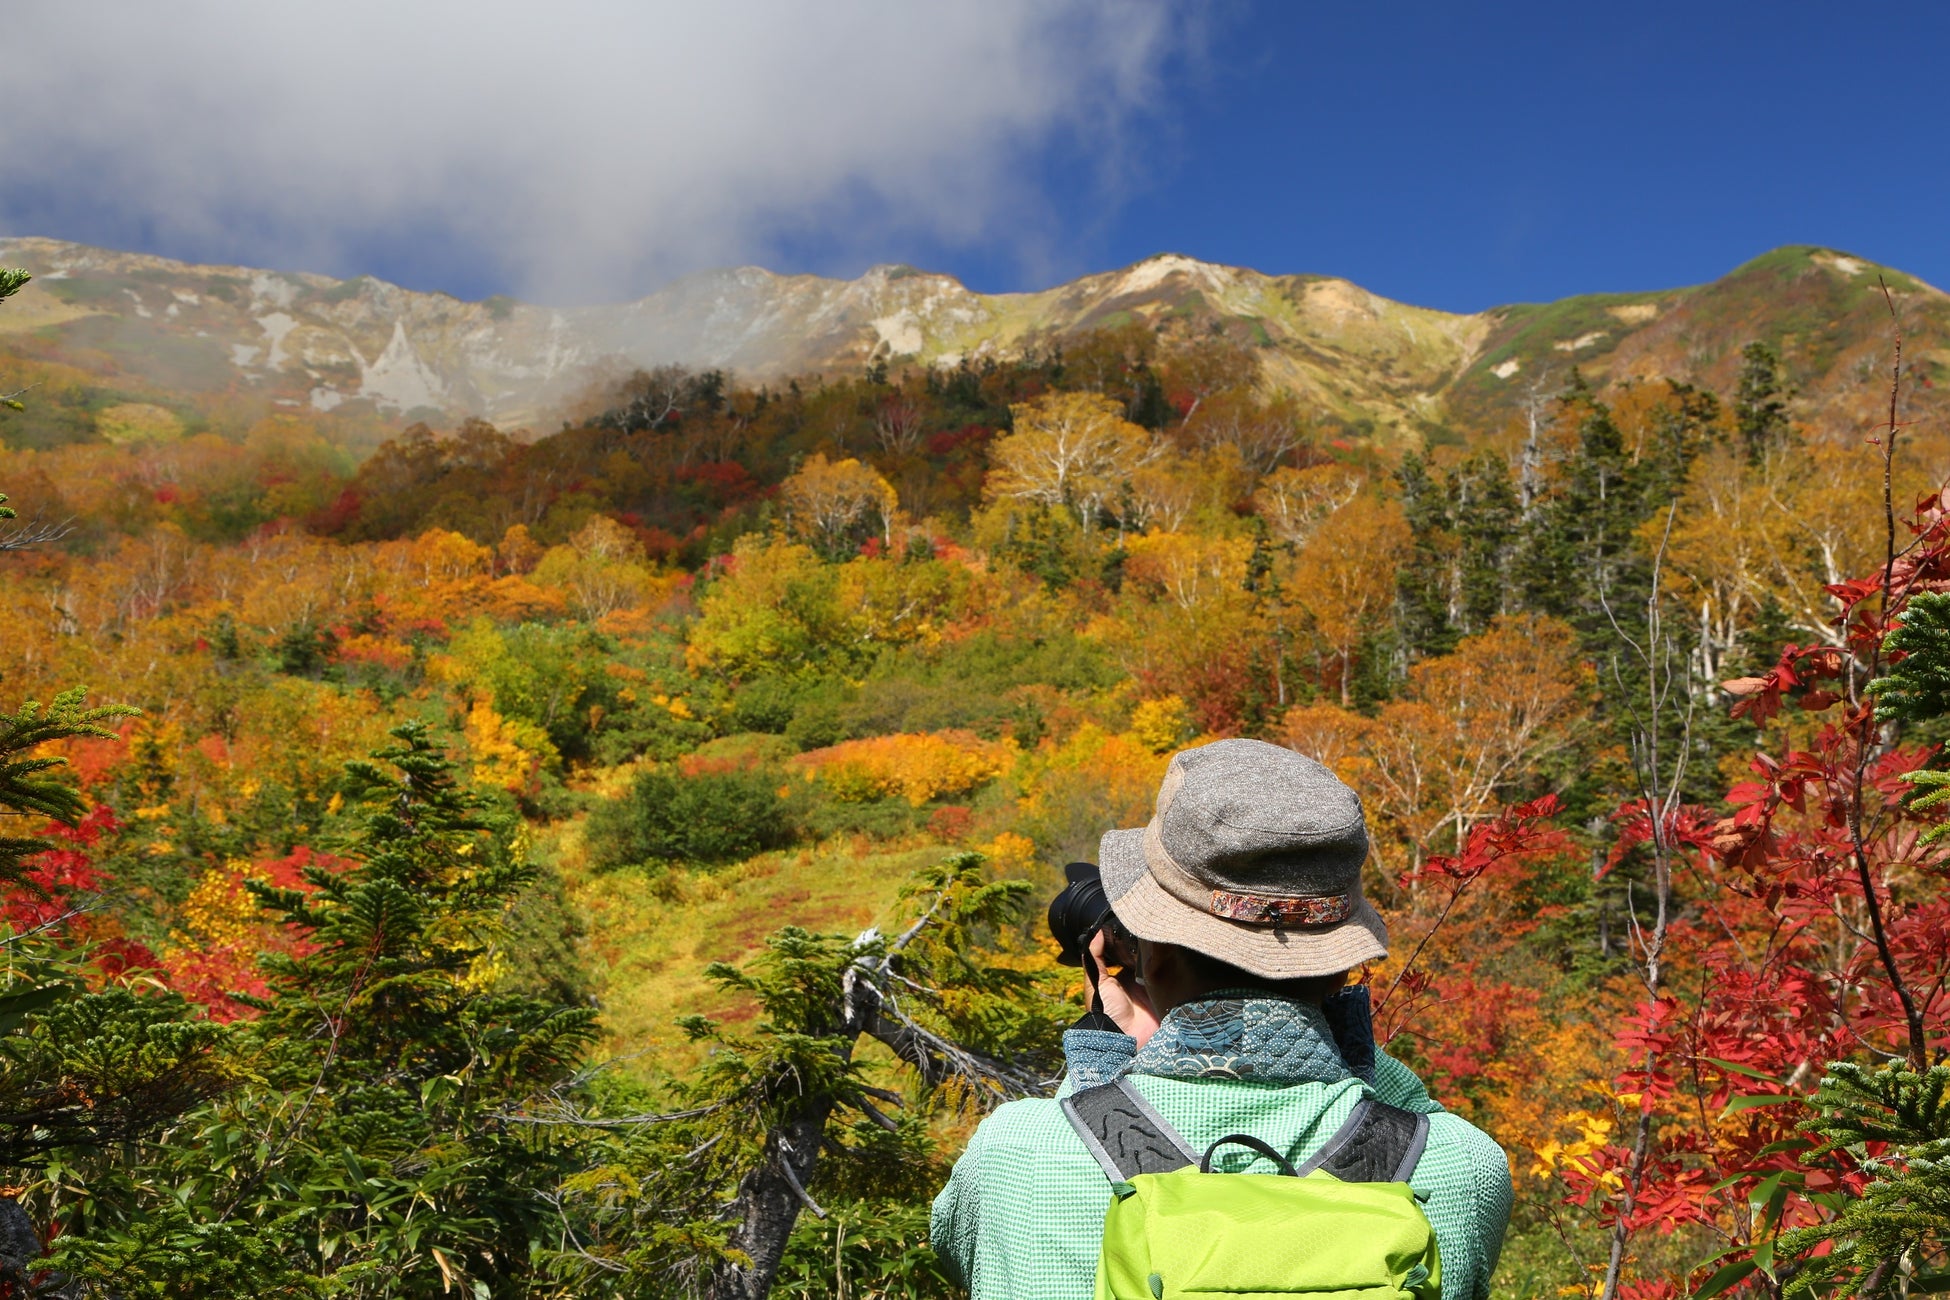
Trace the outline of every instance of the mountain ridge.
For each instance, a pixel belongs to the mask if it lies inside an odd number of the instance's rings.
[[[1784,336],[1819,355],[1801,387],[1812,414],[1835,406],[1829,373],[1875,331],[1854,327],[1846,340],[1815,337],[1874,292],[1875,271],[1922,313],[1922,360],[1950,362],[1950,298],[1923,282],[1850,254],[1804,245],[1774,250],[1705,285],[1510,305],[1464,315],[1393,301],[1337,276],[1275,275],[1168,252],[1037,291],[981,295],[949,274],[883,263],[850,280],[746,266],[694,273],[630,303],[552,308],[498,296],[474,302],[378,280],[186,262],[41,238],[0,239],[0,261],[26,266],[37,277],[0,315],[0,381],[50,366],[106,396],[207,408],[221,400],[328,414],[342,409],[382,420],[484,418],[507,426],[539,423],[608,375],[663,363],[729,370],[749,383],[857,371],[875,363],[940,366],[1001,356],[1093,328],[1143,321],[1171,337],[1225,332],[1256,347],[1266,384],[1292,391],[1331,424],[1390,443],[1440,439],[1447,427],[1493,424],[1518,406],[1526,385],[1563,379],[1574,365],[1604,383],[1655,376],[1713,379],[1740,345],[1733,334]],[[1748,302],[1761,284],[1774,302]]]

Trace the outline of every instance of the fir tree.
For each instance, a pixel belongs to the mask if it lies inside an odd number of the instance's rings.
[[[369,809],[359,832],[343,850],[356,864],[341,871],[310,867],[305,890],[252,886],[269,912],[307,938],[306,950],[265,959],[271,992],[250,1032],[265,1076],[291,1100],[280,1110],[243,1110],[216,1117],[216,1129],[257,1128],[261,1153],[226,1190],[227,1213],[259,1219],[303,1215],[308,1231],[292,1244],[344,1292],[399,1297],[518,1294],[553,1222],[544,1196],[568,1168],[566,1148],[525,1117],[526,1107],[567,1084],[595,1031],[594,1010],[502,991],[498,955],[510,906],[537,879],[511,819],[461,787],[422,723],[395,728],[397,743],[348,768],[347,787]]]
[[[1486,449],[1465,461],[1449,476],[1454,526],[1459,542],[1460,631],[1467,636],[1485,632],[1497,616],[1510,611],[1510,574],[1520,521],[1519,506],[1508,463],[1499,453]]]
[[[1451,615],[1454,537],[1447,493],[1431,474],[1426,460],[1416,452],[1409,452],[1395,475],[1401,491],[1403,512],[1412,534],[1410,557],[1397,573],[1398,634],[1403,650],[1411,659],[1440,654],[1452,650],[1459,636]]]
[[[1783,446],[1791,435],[1786,413],[1786,394],[1780,380],[1780,357],[1773,347],[1755,340],[1744,346],[1734,405],[1736,436],[1750,463],[1759,463],[1768,452]]]
[[[30,700],[12,715],[0,714],[0,817],[37,817],[73,827],[87,810],[80,792],[57,775],[66,758],[42,752],[49,743],[79,737],[113,738],[116,734],[104,724],[139,712],[129,706],[86,707],[87,688],[81,686],[59,694],[46,706]],[[0,835],[0,883],[21,882],[27,868],[25,859],[52,846],[43,835]]]
[[[1574,371],[1574,385],[1560,401],[1578,417],[1577,443],[1552,497],[1534,515],[1520,546],[1515,575],[1527,608],[1566,619],[1594,646],[1609,645],[1612,632],[1606,606],[1614,610],[1642,606],[1646,564],[1633,535],[1643,518],[1644,495],[1609,407],[1597,399]]]
[[[1884,640],[1884,649],[1894,660],[1887,674],[1869,683],[1867,690],[1876,702],[1876,717],[1882,721],[1924,726],[1950,715],[1950,594],[1925,592],[1909,598],[1899,623]],[[1917,789],[1910,806],[1924,811],[1950,806],[1950,770],[1923,769],[1905,773],[1902,778]],[[1924,835],[1925,842],[1940,842],[1950,837],[1950,821],[1931,827]]]
[[[1841,1153],[1852,1158],[1870,1179],[1859,1195],[1831,1194],[1817,1197],[1835,1216],[1826,1222],[1783,1234],[1775,1249],[1775,1258],[1796,1261],[1780,1273],[1791,1293],[1843,1293],[1870,1300],[1880,1297],[1939,1292],[1950,1286],[1950,1066],[1937,1065],[1921,1072],[1891,1064],[1875,1071],[1847,1062],[1831,1065],[1812,1102],[1819,1116],[1800,1125],[1818,1144],[1802,1158],[1809,1163]]]
[[[1950,713],[1950,594],[1926,592],[1913,596],[1904,607],[1900,623],[1885,637],[1884,648],[1894,660],[1887,673],[1869,684],[1868,691],[1875,699],[1878,718],[1885,721],[1923,722]]]

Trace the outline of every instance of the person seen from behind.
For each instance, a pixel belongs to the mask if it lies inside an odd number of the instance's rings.
[[[1067,1072],[1056,1098],[1009,1102],[982,1121],[933,1206],[931,1242],[976,1300],[1111,1300],[1221,1291],[1272,1296],[1324,1291],[1421,1300],[1486,1300],[1513,1201],[1508,1158],[1490,1137],[1437,1104],[1409,1069],[1374,1045],[1365,988],[1347,986],[1351,970],[1386,955],[1386,925],[1361,892],[1369,841],[1358,796],[1316,761],[1265,742],[1232,738],[1175,754],[1146,828],[1108,832],[1100,844],[1101,887],[1113,914],[1068,958],[1085,966],[1094,1007],[1064,1038]],[[1053,927],[1088,875],[1072,867],[1072,887],[1052,910]]]

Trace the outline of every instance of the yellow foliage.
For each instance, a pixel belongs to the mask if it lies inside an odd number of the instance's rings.
[[[558,615],[566,611],[568,602],[564,592],[538,585],[524,576],[509,575],[494,580],[487,586],[485,610],[496,622],[517,622]]]
[[[1521,1168],[1526,1155],[1547,1165],[1563,1158],[1566,1148],[1564,1124],[1582,1133],[1581,1106],[1600,1098],[1610,1111],[1611,1079],[1621,1064],[1613,1042],[1586,1018],[1567,1016],[1547,1003],[1513,1008],[1496,1057],[1483,1063],[1479,1091],[1465,1106],[1465,1115],[1512,1154],[1513,1168]],[[1586,1155],[1596,1147],[1586,1146],[1569,1152],[1574,1159]]]
[[[496,945],[472,958],[465,970],[455,981],[458,990],[467,993],[481,993],[491,991],[504,980],[513,968],[503,947]]]
[[[898,503],[896,492],[879,473],[852,457],[830,463],[823,454],[815,454],[780,486],[780,499],[793,536],[823,547],[843,546],[858,527],[866,523],[888,538]]]
[[[111,443],[132,444],[170,442],[180,437],[184,430],[183,422],[175,413],[163,407],[147,403],[122,403],[104,409],[96,417],[97,430]]]
[[[1295,707],[1286,715],[1282,739],[1291,747],[1322,762],[1361,793],[1384,862],[1398,851],[1402,859],[1387,866],[1417,868],[1424,852],[1454,850],[1471,826],[1493,814],[1511,785],[1539,759],[1568,745],[1587,714],[1591,671],[1579,658],[1574,630],[1557,620],[1528,615],[1499,618],[1489,631],[1464,639],[1452,654],[1426,659],[1412,668],[1403,697],[1387,703],[1373,719],[1325,702]]]
[[[411,542],[409,554],[412,567],[418,570],[422,585],[429,586],[442,582],[454,582],[485,574],[491,565],[494,552],[457,533],[437,528],[426,531]]]
[[[837,594],[839,608],[854,626],[857,639],[898,644],[916,642],[930,645],[940,640],[944,626],[951,621],[961,594],[970,586],[970,573],[961,565],[936,561],[907,563],[859,557],[839,568]]]
[[[968,792],[1004,774],[1014,762],[1016,751],[1012,742],[985,742],[968,732],[950,731],[930,734],[900,734],[850,741],[800,756],[796,761],[816,772],[830,794],[841,801],[856,802],[900,794],[916,807],[938,798]]]
[[[1382,625],[1395,599],[1396,572],[1409,540],[1409,531],[1397,504],[1370,493],[1360,493],[1337,510],[1332,528],[1316,529],[1298,553],[1285,586],[1287,601],[1304,613],[1321,651],[1339,661],[1340,703],[1349,704],[1352,667],[1357,645]]]
[[[1134,709],[1129,730],[1136,739],[1154,754],[1168,753],[1178,748],[1191,734],[1192,722],[1189,708],[1181,697],[1176,694],[1140,702]]]
[[[980,851],[999,868],[1024,868],[1035,862],[1037,858],[1036,844],[1026,836],[1012,831],[1003,831],[987,844],[980,846]]]
[[[474,761],[473,778],[478,785],[515,791],[523,790],[541,763],[540,753],[522,742],[533,739],[523,734],[537,729],[500,716],[483,700],[477,700],[468,713],[464,729],[470,753]]]
[[[532,570],[543,554],[545,549],[534,540],[527,525],[517,523],[508,527],[496,549],[496,561],[499,568],[507,574],[524,574]]]
[[[1161,448],[1145,429],[1123,418],[1123,404],[1099,393],[1054,391],[1013,407],[1013,431],[995,441],[990,453],[992,468],[984,490],[989,500],[1012,499],[1074,509],[1087,526],[1116,496],[1136,471],[1155,458]]]
[[[1254,508],[1276,538],[1293,547],[1304,546],[1327,519],[1358,496],[1366,477],[1352,466],[1330,462],[1301,469],[1280,466],[1260,484],[1253,498]]]
[[[566,544],[550,548],[537,563],[530,578],[535,585],[556,589],[582,620],[599,624],[614,613],[638,609],[652,596],[657,577],[645,559],[643,546],[633,533],[606,516],[593,516]]]
[[[222,867],[210,868],[201,875],[184,903],[182,915],[187,934],[172,935],[180,947],[241,945],[252,937],[260,918],[257,904],[243,883],[251,876],[249,864],[233,860]]]
[[[1205,537],[1192,534],[1158,532],[1126,540],[1125,580],[1151,595],[1166,600],[1187,611],[1200,608],[1243,587],[1253,544],[1246,538]]]
[[[692,673],[720,671],[734,677],[793,671],[815,659],[823,646],[839,642],[848,631],[836,601],[837,569],[821,563],[809,546],[750,534],[736,542],[732,555],[700,600],[699,618],[690,627],[685,663]]]
[[[1129,733],[1113,734],[1086,722],[1061,745],[1041,748],[1027,764],[1021,780],[1025,790],[1019,806],[1026,816],[1035,820],[1061,816],[1065,808],[1088,807],[1092,820],[1115,826],[1139,826],[1149,819],[1166,765],[1166,756],[1151,751]]]
[[[1611,1143],[1615,1122],[1609,1117],[1577,1109],[1564,1116],[1562,1122],[1576,1129],[1578,1136],[1564,1141],[1553,1139],[1536,1148],[1534,1161],[1528,1172],[1535,1178],[1548,1178],[1561,1168],[1568,1168],[1587,1177],[1594,1177],[1610,1190],[1622,1186],[1622,1177],[1615,1171],[1600,1172],[1592,1156]]]

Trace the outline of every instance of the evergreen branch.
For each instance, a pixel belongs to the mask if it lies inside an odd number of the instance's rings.
[[[0,808],[20,813],[37,813],[72,826],[86,810],[79,793],[70,785],[39,775],[66,762],[58,756],[20,756],[42,745],[69,738],[86,737],[114,739],[117,735],[104,724],[141,712],[126,704],[85,708],[87,687],[75,687],[56,696],[46,707],[37,701],[28,701],[13,715],[0,714]]]

